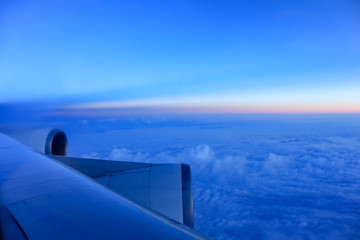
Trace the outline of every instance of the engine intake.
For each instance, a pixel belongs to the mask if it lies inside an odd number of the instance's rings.
[[[56,129],[54,129],[49,132],[49,133],[46,140],[45,150],[45,154],[48,155],[66,156],[67,152],[68,144],[67,138],[64,132],[60,130]]]

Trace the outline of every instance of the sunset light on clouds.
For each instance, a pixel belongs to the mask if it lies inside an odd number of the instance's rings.
[[[94,114],[98,110],[112,110],[115,115],[117,110],[136,109],[143,110],[147,108],[154,111],[155,110],[159,113],[236,113],[360,113],[360,97],[357,86],[355,85],[351,88],[340,87],[336,89],[327,88],[323,88],[321,93],[317,88],[312,89],[294,90],[286,92],[282,89],[275,91],[251,92],[249,93],[243,92],[236,94],[233,92],[204,95],[195,95],[183,97],[169,97],[147,98],[131,100],[103,101],[79,103],[68,104],[59,106],[59,110],[93,110]]]

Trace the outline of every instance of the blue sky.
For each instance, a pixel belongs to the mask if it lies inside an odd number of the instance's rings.
[[[350,112],[360,111],[360,98],[357,93],[360,89],[360,13],[360,3],[356,1],[204,1],[83,1],[5,1],[0,2],[0,102],[40,100],[57,100],[75,102],[140,101],[177,102],[178,105],[185,101],[205,105],[226,98],[227,105],[260,106],[270,102],[275,106],[285,103],[303,105],[302,109],[314,104],[328,107],[340,102],[341,108],[352,105]]]

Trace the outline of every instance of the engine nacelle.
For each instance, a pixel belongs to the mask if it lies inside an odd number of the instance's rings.
[[[49,155],[66,156],[68,148],[68,143],[66,134],[62,131],[58,129],[54,129],[48,128],[50,129],[46,129],[18,130],[11,130],[5,133],[8,135],[22,143],[44,154]]]

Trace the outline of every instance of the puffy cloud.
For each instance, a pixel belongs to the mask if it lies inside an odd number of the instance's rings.
[[[231,134],[236,135],[236,139],[232,139],[222,144],[217,141],[219,132],[214,132],[213,136],[199,140],[199,136],[205,132],[198,130],[191,133],[197,141],[190,141],[178,132],[176,140],[178,148],[169,147],[172,142],[167,140],[165,131],[170,131],[173,137],[175,127],[156,133],[148,129],[136,132],[135,138],[139,139],[138,145],[131,139],[122,142],[132,141],[132,145],[126,147],[116,142],[117,147],[110,148],[106,151],[95,151],[87,156],[93,158],[106,158],[124,161],[189,163],[192,170],[196,229],[219,239],[360,239],[359,189],[360,181],[360,138],[350,131],[337,133],[330,133],[325,134],[294,132],[273,133],[269,134],[263,133],[255,135],[234,133],[232,129],[222,129],[221,139],[225,141]],[[146,149],[141,140],[144,136],[148,139],[157,134],[165,139],[147,143],[151,146]],[[148,149],[158,147],[155,152]]]
[[[101,155],[97,152],[92,152],[90,153],[86,153],[79,156],[82,158],[97,159],[101,159]]]
[[[141,162],[145,162],[147,159],[147,154],[145,154],[145,155],[139,152],[135,154],[131,153],[128,149],[124,148],[118,149],[119,148],[114,148],[108,157],[108,159],[123,161],[128,161]]]

